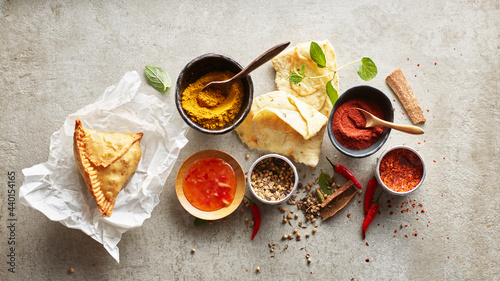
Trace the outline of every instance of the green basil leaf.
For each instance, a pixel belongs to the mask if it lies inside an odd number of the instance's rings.
[[[195,218],[194,223],[195,226],[201,226],[207,223],[209,222],[206,220],[204,220],[199,218]]]
[[[333,79],[329,81],[328,81],[326,85],[326,92],[332,104],[333,105],[334,105],[338,98],[338,93],[336,89],[334,88],[332,83]]]
[[[321,189],[324,193],[329,195],[332,194],[332,189],[328,188],[329,187],[330,175],[327,174],[321,171],[320,176],[319,174],[319,179],[318,183]]]
[[[304,78],[305,77],[295,71],[293,71],[291,75],[288,78],[288,79],[291,83],[296,84],[300,83]]]
[[[326,67],[326,58],[324,53],[320,46],[316,42],[312,41],[310,47],[310,55],[312,60],[316,63],[318,67],[322,68]]]
[[[159,91],[160,92],[165,92],[170,88],[172,83],[171,80],[170,76],[161,68],[157,66],[151,65],[147,65],[145,68],[145,75],[149,84],[155,89]]]
[[[377,74],[377,68],[375,64],[371,59],[367,57],[363,57],[361,61],[363,63],[359,66],[358,70],[358,74],[363,81],[368,81],[374,78]]]

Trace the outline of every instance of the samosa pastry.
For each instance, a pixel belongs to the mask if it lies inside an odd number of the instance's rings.
[[[104,216],[108,217],[112,214],[116,199],[123,186],[137,167],[142,155],[140,141],[143,135],[142,133],[106,133],[82,127],[81,121],[77,119],[75,124],[74,141],[74,156],[80,173],[84,179],[89,191],[96,200],[100,213]]]

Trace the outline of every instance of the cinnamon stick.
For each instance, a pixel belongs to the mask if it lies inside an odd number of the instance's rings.
[[[411,119],[414,124],[422,123],[426,121],[423,115],[423,112],[414,93],[413,92],[407,80],[403,74],[400,68],[398,68],[386,77],[386,81],[391,88],[398,97]]]
[[[358,192],[357,188],[356,188],[350,179],[348,182],[336,190],[330,195],[327,198],[321,205],[322,209],[320,214],[323,220],[323,221],[333,216],[346,206],[351,200]]]

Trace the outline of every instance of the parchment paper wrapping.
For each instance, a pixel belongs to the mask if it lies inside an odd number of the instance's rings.
[[[47,216],[50,220],[57,221],[70,228],[79,229],[103,245],[116,261],[119,262],[119,250],[117,246],[124,232],[131,228],[138,227],[150,216],[154,208],[159,202],[159,196],[181,150],[189,142],[185,136],[188,127],[178,114],[174,102],[174,95],[167,93],[167,105],[156,97],[137,92],[142,81],[136,71],[126,73],[118,84],[111,86],[93,103],[68,116],[60,130],[51,135],[50,152],[48,161],[23,170],[25,180],[20,188],[20,202],[38,210]],[[98,210],[95,200],[88,191],[84,181],[77,169],[73,154],[73,137],[75,122],[79,117],[84,127],[106,132],[144,132],[141,142],[142,157],[136,170],[119,194],[111,217],[102,217]]]

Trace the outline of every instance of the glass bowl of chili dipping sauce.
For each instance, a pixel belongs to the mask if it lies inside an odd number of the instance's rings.
[[[200,132],[208,134],[225,134],[235,129],[245,118],[248,114],[250,110],[253,97],[253,84],[250,75],[248,75],[235,82],[225,94],[214,88],[199,92],[205,85],[212,81],[218,81],[227,80],[242,70],[244,67],[232,58],[221,54],[212,53],[208,53],[195,58],[186,65],[179,75],[176,83],[175,100],[178,111],[185,122],[191,127]]]
[[[198,218],[206,220],[216,220],[227,216],[236,210],[243,199],[246,187],[245,176],[243,170],[237,161],[231,156],[223,151],[215,150],[204,150],[193,154],[184,161],[178,171],[175,184],[177,196],[182,206],[192,215]]]
[[[267,154],[259,158],[254,162],[249,170],[247,180],[252,194],[261,202],[268,204],[279,204],[288,200],[296,190],[298,183],[298,176],[297,169],[289,159],[278,154]]]
[[[394,118],[393,107],[389,98],[383,93],[377,89],[369,86],[358,86],[349,89],[341,95],[334,105],[329,118],[328,127],[328,131],[329,137],[333,145],[342,153],[350,157],[359,158],[370,156],[380,149],[388,139],[391,129],[378,126],[370,128],[364,128],[366,121],[363,115],[357,108],[363,109],[386,121],[393,122]]]
[[[376,167],[376,177],[379,184],[385,188],[390,193],[394,195],[403,196],[411,193],[421,186],[424,180],[426,171],[425,168],[425,164],[420,154],[412,148],[405,146],[396,146],[386,150],[379,158]]]

